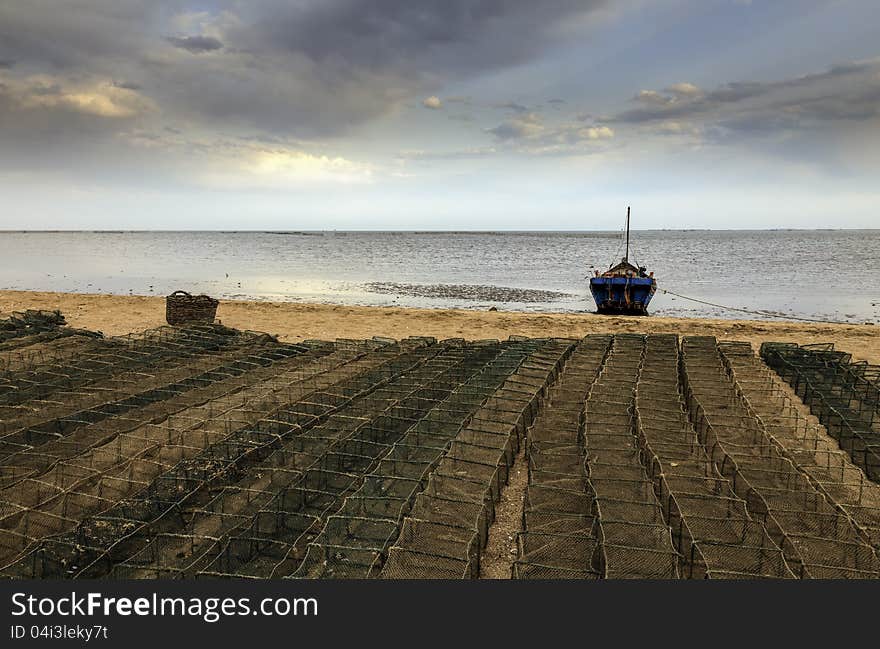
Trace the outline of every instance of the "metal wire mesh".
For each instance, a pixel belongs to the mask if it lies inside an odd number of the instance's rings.
[[[763,343],[760,352],[762,357],[792,388],[852,459],[873,481],[880,482],[880,367],[863,362],[853,362],[850,354],[835,350],[833,344],[799,346],[795,344],[775,343]]]
[[[376,366],[381,369],[389,354],[380,351],[365,360],[364,353],[377,345],[365,343],[360,350],[343,343],[337,349],[299,350],[297,356],[280,361],[286,371],[263,374],[256,370],[245,375],[248,380],[232,385],[221,385],[215,393],[201,396],[205,404],[165,418],[161,425],[148,423],[101,441],[71,460],[52,464],[40,481],[54,487],[5,519],[3,532],[8,532],[8,558],[24,554],[7,569],[13,574],[46,574],[42,568],[53,564],[44,545],[31,546],[50,535],[61,535],[53,547],[72,545],[80,557],[58,577],[84,572],[102,574],[103,566],[87,569],[89,563],[108,555],[109,547],[139,530],[144,538],[157,529],[156,521],[170,519],[183,503],[210,496],[213,485],[233,483],[248,466],[273,455],[281,440],[327,416],[341,396],[326,392],[327,388]],[[110,479],[117,491],[112,502],[89,502],[90,507],[71,517],[69,503],[93,494]],[[286,484],[297,472],[282,463],[276,471],[260,468],[262,483]],[[4,489],[3,497],[8,503],[34,493],[32,484],[15,483]],[[114,532],[91,539],[86,524],[93,519],[101,521],[100,528]],[[88,475],[69,485],[62,481],[70,466]],[[382,376],[369,376],[365,383],[372,388]],[[214,501],[231,499],[225,489]],[[134,546],[147,539],[138,539],[127,543]]]
[[[655,578],[864,577],[878,574],[876,547],[880,533],[880,486],[863,476],[866,445],[841,450],[826,429],[799,411],[798,397],[744,345],[689,337],[679,349],[677,336],[597,335],[580,340],[519,338],[470,342],[427,338],[317,341],[286,345],[268,336],[211,325],[156,330],[114,339],[68,329],[56,315],[30,313],[0,323],[0,575],[8,577],[242,578],[473,578],[481,575],[480,560],[510,468],[523,445],[528,477],[512,575],[518,578]],[[821,386],[866,421],[871,391],[852,386],[875,380],[869,367],[836,370]],[[846,356],[822,347],[823,364],[853,365]],[[839,427],[840,403],[831,416],[822,405],[816,412]]]
[[[594,514],[595,504],[588,482],[584,441],[584,406],[587,393],[599,374],[611,343],[610,336],[588,336],[579,343],[567,360],[556,384],[550,389],[544,412],[528,431],[527,452],[529,473],[523,512],[523,531],[518,537],[518,556],[513,568],[513,577],[523,579],[566,578],[598,578],[600,573],[594,564],[597,545]]]
[[[760,418],[769,435],[782,452],[832,504],[847,515],[861,531],[864,537],[877,549],[880,545],[880,485],[868,479],[862,469],[853,462],[861,455],[853,456],[845,450],[841,449],[839,443],[822,424],[808,414],[802,403],[795,403],[797,397],[774,371],[770,369],[751,353],[746,354],[739,348],[721,342],[719,346],[729,370],[734,377],[738,388],[756,416]],[[762,353],[773,348],[773,344],[762,347]]]
[[[684,386],[688,409],[698,433],[720,473],[729,480],[734,492],[746,502],[749,511],[760,517],[773,540],[780,547],[791,570],[799,577],[877,577],[879,566],[875,553],[846,513],[832,503],[786,456],[769,433],[760,417],[755,414],[723,362],[723,358],[714,338],[684,338],[682,345]],[[861,551],[834,555],[822,553],[828,542],[846,547],[859,546]],[[738,347],[739,355],[745,355],[745,348]],[[732,356],[735,349],[728,346]]]
[[[494,516],[494,506],[507,479],[507,473],[527,428],[534,419],[539,401],[546,387],[555,377],[562,361],[572,348],[568,341],[523,341],[517,343],[488,375],[494,377],[485,384],[492,388],[478,408],[453,432],[446,451],[429,477],[424,489],[415,495],[412,510],[404,520],[400,536],[390,549],[381,576],[394,579],[423,578],[471,578],[479,575],[479,556],[487,541],[488,527]]]
[[[721,476],[703,447],[685,411],[678,378],[679,356],[677,336],[648,336],[635,399],[636,426],[641,447],[665,516],[671,527],[675,546],[682,555],[682,573],[690,578],[739,576],[743,578],[792,577],[781,550],[773,541],[761,523],[752,519],[745,502],[737,497],[730,481]]]
[[[674,578],[679,576],[679,559],[666,521],[656,515],[660,506],[651,479],[639,448],[636,409],[637,387],[651,382],[642,378],[647,350],[645,336],[621,334],[615,336],[608,356],[597,380],[590,389],[586,402],[585,442],[590,488],[595,495],[595,509],[598,514],[597,536],[598,540],[597,568],[605,578]]]

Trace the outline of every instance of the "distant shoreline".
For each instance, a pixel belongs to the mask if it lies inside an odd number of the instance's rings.
[[[61,233],[66,234],[80,233],[115,234],[145,233],[154,234],[161,233],[268,234],[311,236],[329,234],[389,234],[432,235],[443,234],[486,235],[501,234],[505,235],[558,234],[565,235],[620,234],[621,230],[590,230],[586,229],[572,230],[549,229],[543,230],[398,230],[374,229],[354,230],[332,229],[315,230],[301,229],[290,230],[244,229],[238,230],[218,229],[214,230],[196,229],[169,230],[163,229],[136,229],[128,230],[106,229],[38,229],[34,230],[22,229],[0,229],[0,234],[10,233],[23,234]],[[650,228],[644,229],[633,227],[631,231],[644,233],[659,232],[716,232],[720,233],[739,232],[743,233],[754,232],[880,232],[880,228],[765,228],[761,229],[747,228],[725,229],[703,228]]]
[[[223,300],[216,315],[223,324],[236,328],[267,332],[287,341],[310,339],[428,336],[471,339],[506,338],[512,335],[576,338],[592,333],[614,332],[675,333],[681,335],[707,335],[723,339],[748,341],[756,347],[763,341],[810,343],[832,342],[858,359],[880,364],[880,331],[874,325],[822,324],[783,321],[731,320],[649,316],[641,318],[609,317],[587,313],[581,314],[359,306],[341,306],[324,304]],[[0,291],[0,316],[27,309],[60,309],[71,326],[101,331],[108,335],[122,335],[165,325],[165,297],[21,291]]]

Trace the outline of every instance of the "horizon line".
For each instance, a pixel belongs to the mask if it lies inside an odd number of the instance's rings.
[[[111,229],[80,228],[62,229],[32,229],[0,228],[0,234],[23,233],[180,233],[215,233],[314,234],[353,233],[357,234],[378,233],[433,234],[486,234],[549,233],[558,234],[581,233],[620,233],[624,228],[611,230],[603,229],[426,229],[305,229],[301,228],[289,230],[279,229]],[[688,228],[630,228],[635,232],[787,232],[880,231],[880,228],[840,227],[811,227],[753,228],[709,228],[692,227]]]

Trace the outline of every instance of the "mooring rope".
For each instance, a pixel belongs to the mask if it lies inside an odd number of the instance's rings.
[[[666,289],[658,289],[661,293],[673,295],[680,298],[691,301],[727,310],[737,311],[755,315],[808,322],[831,324],[858,324],[853,322],[829,320],[807,318],[759,310],[752,310],[718,304],[683,295]]]

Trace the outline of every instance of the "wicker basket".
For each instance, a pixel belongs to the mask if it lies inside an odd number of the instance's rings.
[[[219,301],[206,295],[200,295],[194,296],[184,291],[176,291],[166,297],[166,321],[171,325],[179,325],[192,322],[214,322]]]

